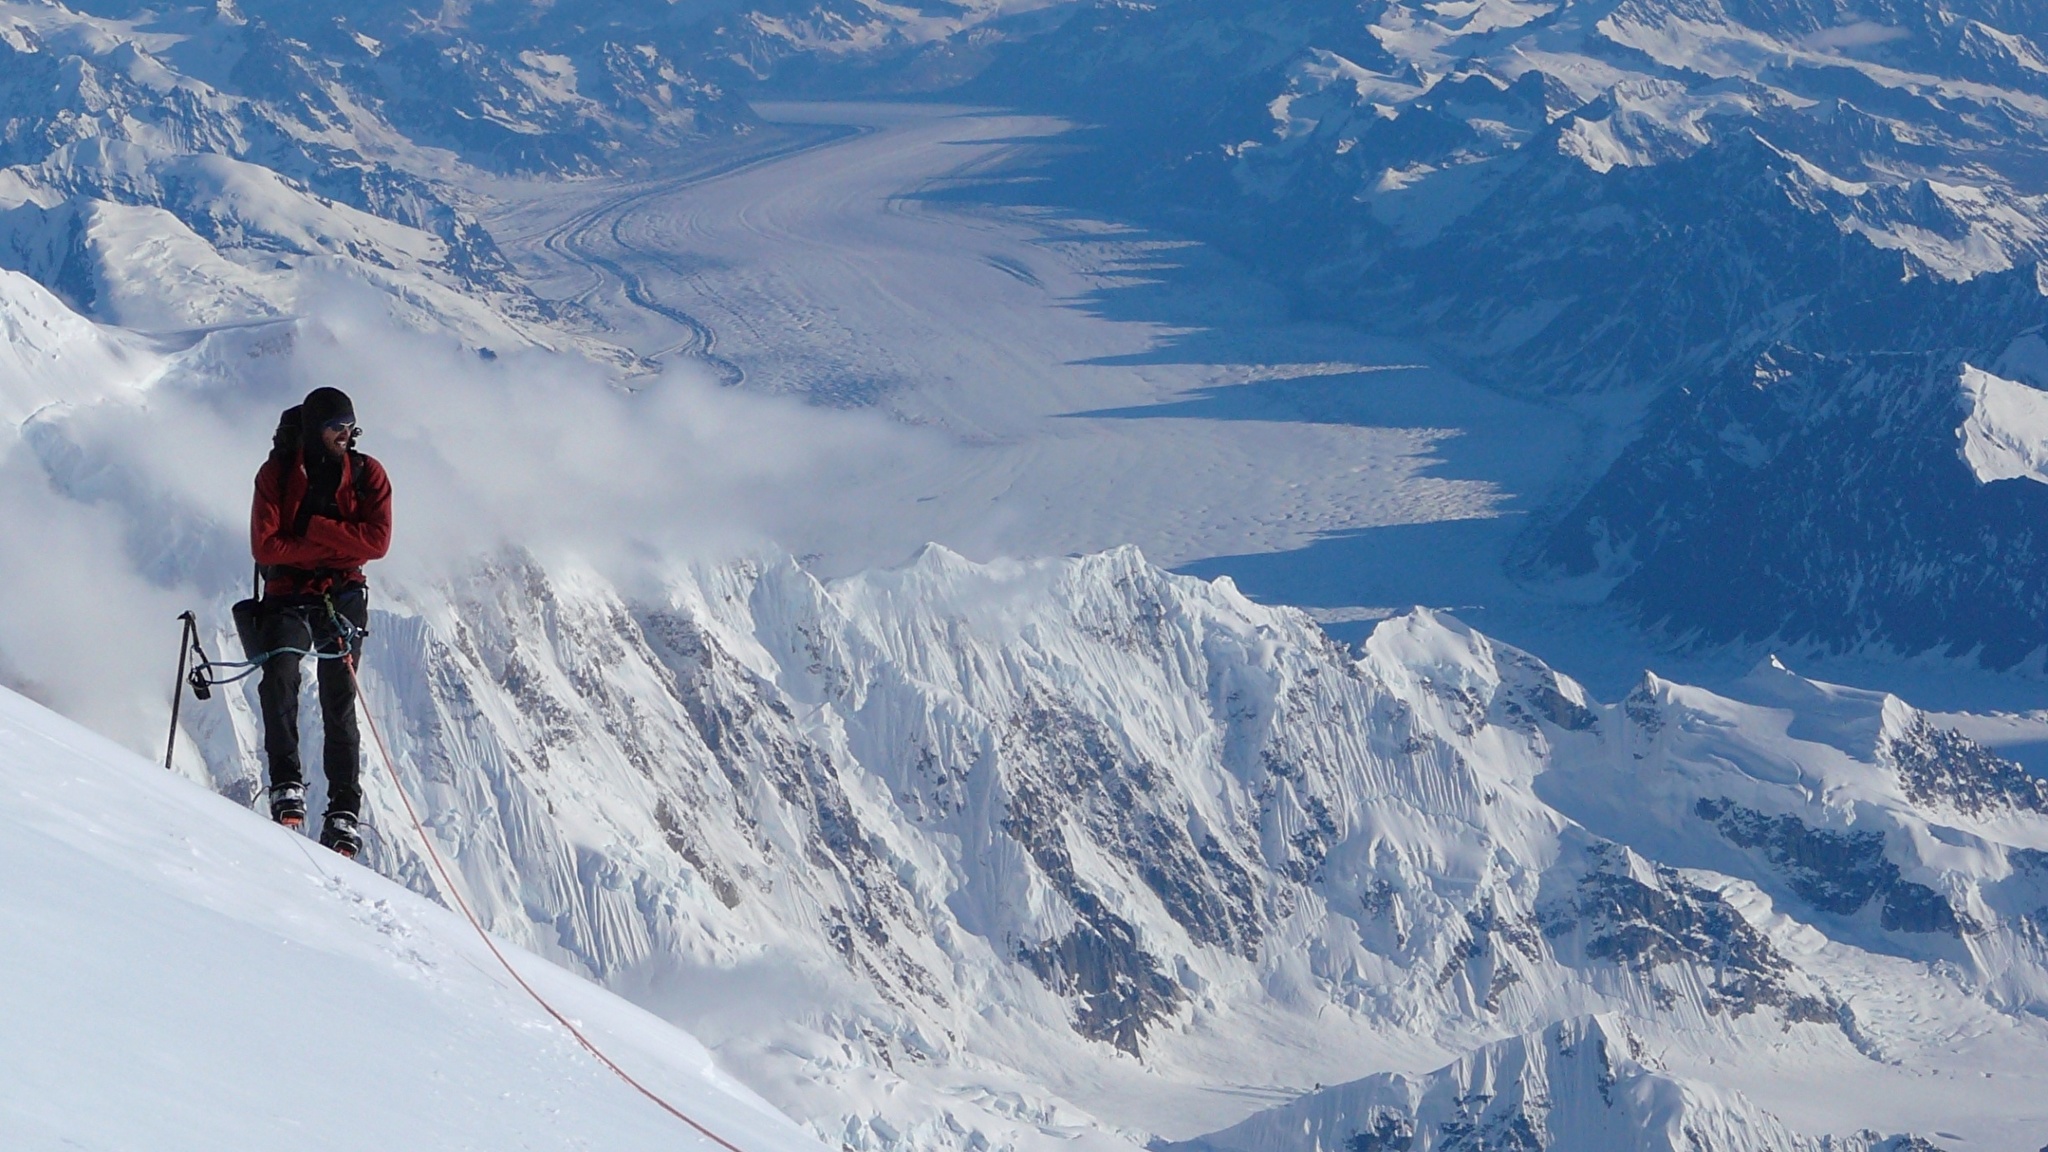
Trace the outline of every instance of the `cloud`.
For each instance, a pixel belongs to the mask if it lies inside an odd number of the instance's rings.
[[[42,407],[0,451],[0,515],[14,528],[0,549],[0,677],[65,712],[145,752],[162,737],[180,608],[220,609],[249,587],[247,525],[254,473],[265,458],[279,412],[316,386],[338,386],[352,395],[364,434],[360,447],[384,463],[394,481],[394,552],[369,572],[386,595],[458,575],[509,546],[588,563],[629,584],[682,559],[718,558],[770,545],[873,489],[875,478],[950,450],[941,440],[873,413],[823,409],[726,388],[687,366],[625,386],[582,358],[535,349],[486,360],[454,340],[395,325],[378,293],[339,282],[322,289],[301,319],[214,331],[172,356],[154,379],[71,394],[106,398]]]
[[[1824,50],[1837,50],[1869,47],[1909,37],[1911,33],[1904,28],[1865,21],[1857,21],[1842,25],[1818,30],[1804,37],[1801,43],[1808,47]]]

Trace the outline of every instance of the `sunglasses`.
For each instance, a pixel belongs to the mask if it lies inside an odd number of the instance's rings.
[[[352,419],[340,418],[328,421],[322,427],[322,431],[329,431],[354,432],[356,425]]]

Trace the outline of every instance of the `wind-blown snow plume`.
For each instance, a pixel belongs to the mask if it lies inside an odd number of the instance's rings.
[[[372,569],[379,592],[447,579],[507,545],[590,564],[629,584],[651,563],[758,548],[799,515],[811,516],[862,471],[891,466],[937,446],[871,415],[820,410],[721,388],[687,367],[637,380],[629,390],[585,359],[534,349],[487,359],[448,337],[419,332],[390,319],[381,294],[338,277],[304,317],[146,339],[87,323],[27,278],[5,273],[0,315],[29,336],[11,350],[28,370],[9,382],[7,405],[17,421],[0,450],[0,494],[20,527],[2,562],[12,571],[0,600],[0,657],[17,685],[146,749],[168,703],[158,701],[178,608],[202,605],[217,614],[248,585],[247,518],[253,474],[266,455],[278,412],[317,385],[350,391],[366,431],[361,447],[387,464],[397,490],[397,540],[392,559]]]

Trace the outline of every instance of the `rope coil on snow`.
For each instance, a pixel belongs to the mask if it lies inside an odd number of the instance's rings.
[[[563,1013],[557,1009],[520,974],[470,908],[429,836],[396,770],[396,766],[363,694],[354,660],[345,661],[375,743],[410,820],[446,890],[496,960],[526,994],[571,1035],[593,1058],[650,1102],[728,1152],[744,1152],[637,1080],[606,1054]]]

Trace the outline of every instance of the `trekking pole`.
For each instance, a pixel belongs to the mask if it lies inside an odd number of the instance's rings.
[[[179,646],[177,674],[174,687],[170,724],[164,766],[166,771],[172,771],[178,721],[187,677],[187,662],[189,654],[197,647],[196,616],[188,609],[179,616],[182,625]]]

